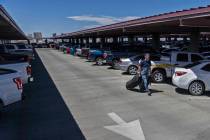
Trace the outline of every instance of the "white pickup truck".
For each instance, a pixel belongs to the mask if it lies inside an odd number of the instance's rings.
[[[158,83],[165,82],[166,78],[171,78],[174,72],[176,66],[177,67],[181,67],[194,62],[195,62],[206,59],[202,56],[202,55],[198,53],[184,52],[173,52],[169,53],[162,54],[161,61],[154,61],[154,65],[152,65],[152,76],[151,74],[152,81]]]
[[[13,54],[18,54],[27,55],[30,59],[34,59],[34,56],[33,49],[28,46],[29,45],[21,44],[5,44],[4,46],[5,48],[3,49],[7,50],[5,51],[10,53]]]
[[[0,68],[0,108],[21,100],[22,98],[22,92],[23,88],[22,81],[20,78],[20,74],[17,71],[8,69],[4,69]],[[1,109],[0,110],[1,112]]]
[[[29,82],[32,82],[33,80],[33,78],[31,74],[32,74],[32,70],[31,66],[28,62],[24,61],[0,61],[0,68],[7,69],[11,69],[16,71],[19,72],[21,78],[23,82],[23,84],[25,84]]]

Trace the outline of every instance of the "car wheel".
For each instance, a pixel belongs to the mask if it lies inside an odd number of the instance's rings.
[[[161,83],[165,81],[166,77],[165,73],[164,72],[164,71],[159,70],[155,70],[152,74],[152,81],[156,83]]]
[[[203,82],[199,81],[195,81],[191,83],[188,90],[190,94],[195,96],[199,96],[203,94],[204,94],[205,90],[205,86],[204,86]]]
[[[128,73],[131,75],[136,75],[137,74],[137,70],[138,70],[137,66],[130,66],[128,69]]]
[[[103,59],[100,57],[96,59],[96,64],[100,66],[104,65],[103,64]]]

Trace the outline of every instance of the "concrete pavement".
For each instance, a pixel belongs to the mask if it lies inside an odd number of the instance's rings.
[[[86,139],[91,140],[127,140],[128,138],[107,130],[103,126],[115,125],[112,119],[109,118],[107,114],[111,112],[115,112],[127,122],[129,122],[137,119],[141,121],[141,126],[143,130],[146,140],[163,140],[167,139],[174,140],[205,140],[209,139],[210,122],[208,100],[200,100],[194,99],[184,91],[179,91],[179,95],[176,91],[175,87],[167,84],[161,84],[159,85],[155,84],[152,86],[153,92],[153,96],[149,97],[145,94],[136,92],[137,90],[131,91],[125,90],[125,82],[131,78],[130,76],[122,75],[120,71],[110,69],[106,66],[99,67],[87,62],[83,59],[63,54],[55,50],[47,49],[38,49],[37,51],[41,59],[49,73],[59,91],[69,110],[73,115]]]

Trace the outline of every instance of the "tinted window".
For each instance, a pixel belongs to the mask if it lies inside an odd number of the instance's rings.
[[[143,59],[143,56],[134,56],[130,58],[132,61],[140,61],[138,60]]]
[[[183,67],[186,68],[188,69],[198,65],[202,63],[199,62],[194,62],[196,63],[189,64]]]
[[[195,54],[192,54],[191,57],[192,62],[196,62],[204,59],[200,56]]]
[[[0,75],[12,73],[16,72],[12,70],[0,69]]]
[[[134,59],[136,61],[140,61],[138,60],[145,58],[143,56],[139,56]]]
[[[210,72],[210,64],[208,64],[206,65],[202,68],[202,70]]]
[[[169,50],[164,50],[164,52],[169,53],[169,52],[178,51],[177,49],[167,49]]]
[[[14,49],[16,48],[12,45],[6,45],[6,48],[10,50],[13,49]]]
[[[160,61],[160,56],[150,56],[150,60],[155,61]]]
[[[18,49],[26,49],[26,46],[24,45],[18,45]]]
[[[180,53],[178,54],[177,55],[177,61],[184,62],[188,62],[188,54]]]
[[[4,53],[5,52],[4,47],[3,45],[0,45],[0,53]]]
[[[210,56],[210,53],[204,53],[201,55],[206,56]]]

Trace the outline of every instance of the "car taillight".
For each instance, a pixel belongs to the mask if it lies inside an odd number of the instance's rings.
[[[27,62],[29,62],[29,64],[32,58],[29,56],[27,58]]]
[[[120,65],[122,62],[122,60],[120,58],[118,62]]]
[[[19,78],[14,78],[13,80],[16,85],[17,85],[17,89],[19,90],[23,89],[23,84],[21,78],[17,77]]]
[[[186,74],[188,72],[178,71],[174,73],[176,74],[174,75],[178,76],[182,76]]]
[[[103,56],[104,59],[108,56],[107,53],[104,53]]]
[[[27,75],[31,75],[32,73],[32,69],[31,65],[27,66],[26,69]]]

